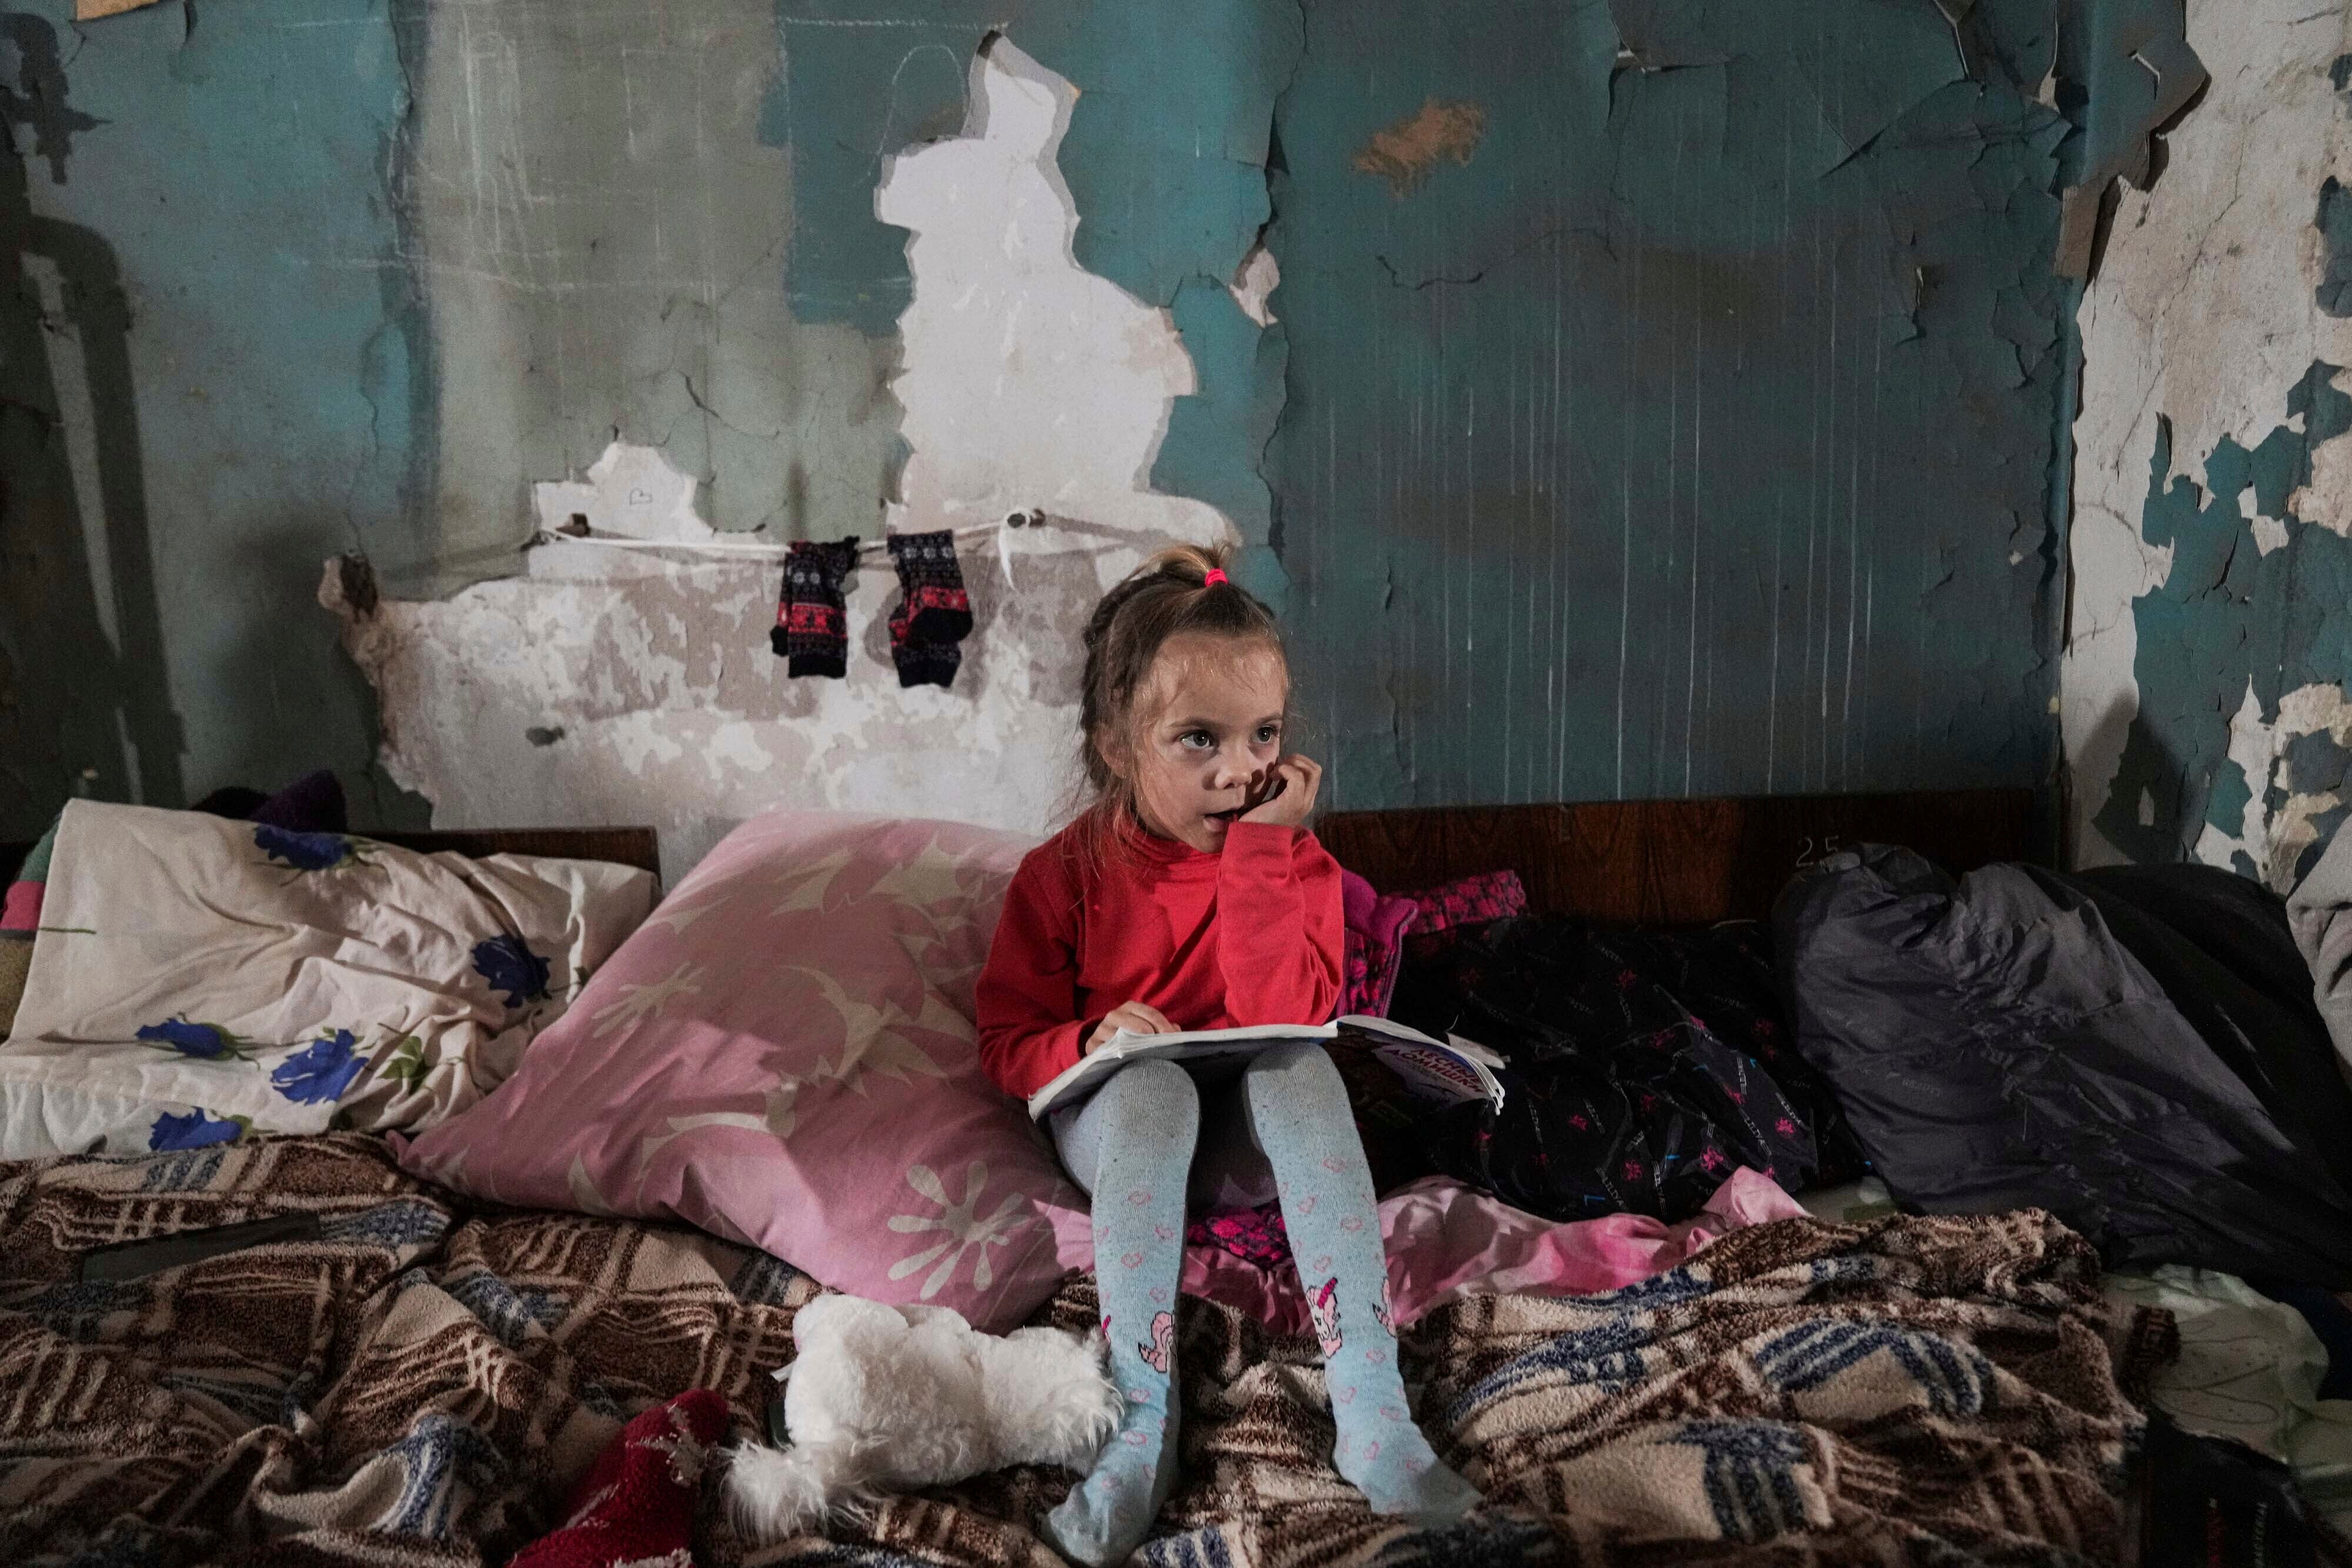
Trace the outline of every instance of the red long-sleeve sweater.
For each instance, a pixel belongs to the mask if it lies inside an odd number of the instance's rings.
[[[1082,1058],[1084,1042],[1105,1016],[1129,1000],[1153,1007],[1183,1030],[1328,1019],[1340,992],[1343,925],[1339,867],[1308,831],[1238,821],[1228,830],[1222,853],[1205,853],[1174,841],[1134,834],[1135,853],[1083,875],[1075,829],[1066,831],[1025,856],[1013,879],[977,992],[979,1050],[983,1069],[1007,1092],[1024,1099]]]

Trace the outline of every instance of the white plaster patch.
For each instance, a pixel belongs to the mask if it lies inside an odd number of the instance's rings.
[[[665,873],[673,882],[738,821],[782,804],[946,818],[1041,834],[1051,827],[1075,772],[1079,630],[1099,592],[1165,544],[1231,537],[1227,519],[1205,504],[1150,493],[1146,480],[1174,397],[1192,390],[1192,370],[1169,316],[1076,267],[1069,250],[1077,217],[1054,161],[1076,89],[1000,39],[974,67],[966,134],[890,161],[877,201],[886,220],[908,227],[914,287],[896,387],[912,451],[890,525],[922,529],[997,520],[1014,510],[1047,515],[1013,534],[1013,586],[994,569],[992,543],[962,556],[976,622],[952,689],[898,685],[883,625],[899,593],[886,557],[872,555],[848,585],[849,675],[792,680],[768,646],[782,571],[772,562],[659,556],[557,541],[528,552],[524,576],[478,584],[438,602],[383,600],[366,616],[348,606],[331,563],[320,597],[343,618],[345,644],[379,691],[386,770],[433,801],[436,826],[648,823],[661,831]],[[543,486],[562,514],[588,509],[594,527],[656,538],[575,503],[584,490],[625,507],[625,472],[645,448],[614,448],[585,486]],[[677,529],[692,515],[690,483],[655,508]]]
[[[1228,286],[1243,313],[1262,329],[1273,326],[1278,321],[1269,307],[1269,297],[1280,281],[1279,265],[1263,242],[1254,245]]]
[[[2099,273],[2086,289],[2079,316],[2084,361],[2071,536],[2072,632],[2062,666],[2063,721],[2077,864],[2112,863],[2124,858],[2092,824],[2113,788],[2127,729],[2139,709],[2132,601],[2165,581],[2172,552],[2149,548],[2138,534],[2159,417],[2171,420],[2173,469],[2200,480],[2203,459],[2228,435],[2252,448],[2282,419],[2281,396],[2315,360],[2352,365],[2352,323],[2321,314],[2314,300],[2319,264],[2310,225],[2317,190],[2328,173],[2352,178],[2352,137],[2326,68],[2344,48],[2345,25],[2314,26],[2301,0],[2189,0],[2187,37],[2213,78],[2205,98],[2168,137],[2168,164],[2153,192],[2123,191]],[[2315,454],[2314,499],[2296,513],[2332,527],[2351,527],[2352,442],[2332,441]],[[2255,524],[2257,547],[2276,549],[2284,526]]]
[[[2352,539],[2352,432],[2334,436],[2311,451],[2312,477],[2290,496],[2287,507],[2299,518]],[[2330,385],[2342,390],[2347,371],[2339,370],[2330,379]]]
[[[911,230],[908,254],[917,287],[900,323],[906,352],[893,389],[906,412],[901,432],[913,450],[900,482],[906,526],[929,528],[997,519],[1013,511],[1035,511],[1152,529],[1169,538],[1204,541],[1228,534],[1231,527],[1212,507],[1149,493],[1147,478],[1174,398],[1195,391],[1193,370],[1171,316],[1078,267],[1072,254],[1076,211],[1055,161],[1076,95],[1072,86],[1001,38],[975,63],[967,134],[889,160],[876,195],[879,217]]]
[[[773,766],[777,758],[760,743],[757,727],[745,719],[723,723],[710,737],[702,748],[703,758],[711,770],[714,781],[721,780],[730,767],[755,776]]]
[[[2337,747],[2344,747],[2352,741],[2352,704],[2348,704],[2342,686],[2314,683],[2287,693],[2281,698],[2279,725],[2284,735],[2291,736],[2327,733]]]
[[[698,542],[716,538],[716,531],[699,517],[695,506],[697,480],[674,469],[659,450],[614,440],[586,472],[585,481],[539,482],[532,486],[533,507],[541,529],[562,532],[574,517],[584,517],[592,531],[641,539]]]
[[[2256,543],[2259,555],[2265,556],[2287,544],[2289,536],[2284,521],[2261,515],[2257,510],[2254,488],[2251,484],[2241,488],[2235,497],[2240,518],[2247,525]]]
[[[2267,884],[2283,894],[2292,890],[2297,861],[2318,838],[2315,819],[2343,803],[2335,791],[2300,792],[2292,789],[2293,779],[2282,778],[2287,744],[2298,737],[2325,733],[2340,747],[2352,738],[2352,705],[2341,685],[2314,683],[2282,695],[2276,718],[2265,721],[2251,682],[2230,727],[2229,760],[2239,768],[2248,789],[2238,835],[2228,834],[2208,821],[2202,827],[2193,853],[2204,863],[2227,869],[2243,852]],[[2273,788],[2285,791],[2275,814],[2269,804]]]

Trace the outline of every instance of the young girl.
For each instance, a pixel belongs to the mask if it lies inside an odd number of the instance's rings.
[[[1290,686],[1279,634],[1268,610],[1226,577],[1227,552],[1185,548],[1160,554],[1103,598],[1086,629],[1081,747],[1093,802],[1072,826],[1027,856],[1014,876],[977,995],[982,1063],[1005,1091],[1024,1098],[1121,1030],[1157,1032],[1327,1019],[1340,990],[1342,922],[1339,867],[1303,826],[1315,801],[1320,768],[1281,746]],[[1049,1541],[1089,1565],[1123,1561],[1140,1542],[1176,1480],[1178,1439],[1172,1336],[1187,1202],[1236,1207],[1278,1198],[1326,1359],[1339,1470],[1380,1511],[1447,1520],[1477,1500],[1469,1485],[1438,1460],[1412,1418],[1396,1361],[1375,1192],[1339,1073],[1320,1047],[1307,1042],[1260,1053],[1235,1082],[1202,1091],[1181,1066],[1150,1060],[1127,1065],[1085,1103],[1055,1112],[1050,1128],[1067,1170],[1092,1196],[1098,1284],[1114,1379],[1129,1397],[1123,1423],[1085,1480],[1044,1524]]]

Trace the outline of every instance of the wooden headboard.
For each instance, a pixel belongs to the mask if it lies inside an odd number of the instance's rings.
[[[1340,863],[1384,891],[1403,891],[1482,872],[1508,869],[1519,874],[1533,910],[1620,924],[1678,925],[1764,916],[1792,872],[1839,849],[1865,841],[1905,844],[1958,874],[1993,862],[2034,859],[2034,793],[2029,789],[1902,793],[1711,799],[1559,805],[1414,809],[1332,813],[1316,823],[1317,835]]]
[[[635,867],[661,874],[656,830],[649,827],[602,827],[593,828],[525,829],[428,831],[364,831],[354,835],[425,852],[451,852],[472,857],[506,853],[603,862]],[[0,844],[0,884],[13,879],[16,871],[33,846],[28,843]]]

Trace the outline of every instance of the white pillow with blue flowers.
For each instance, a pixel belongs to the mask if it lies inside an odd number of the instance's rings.
[[[0,1158],[204,1146],[257,1132],[317,1132],[331,1127],[423,1129],[474,1103],[513,1071],[526,1045],[651,910],[657,890],[651,873],[611,864],[538,857],[422,854],[348,834],[299,832],[194,813],[76,801],[65,810],[16,1028],[0,1049]]]

